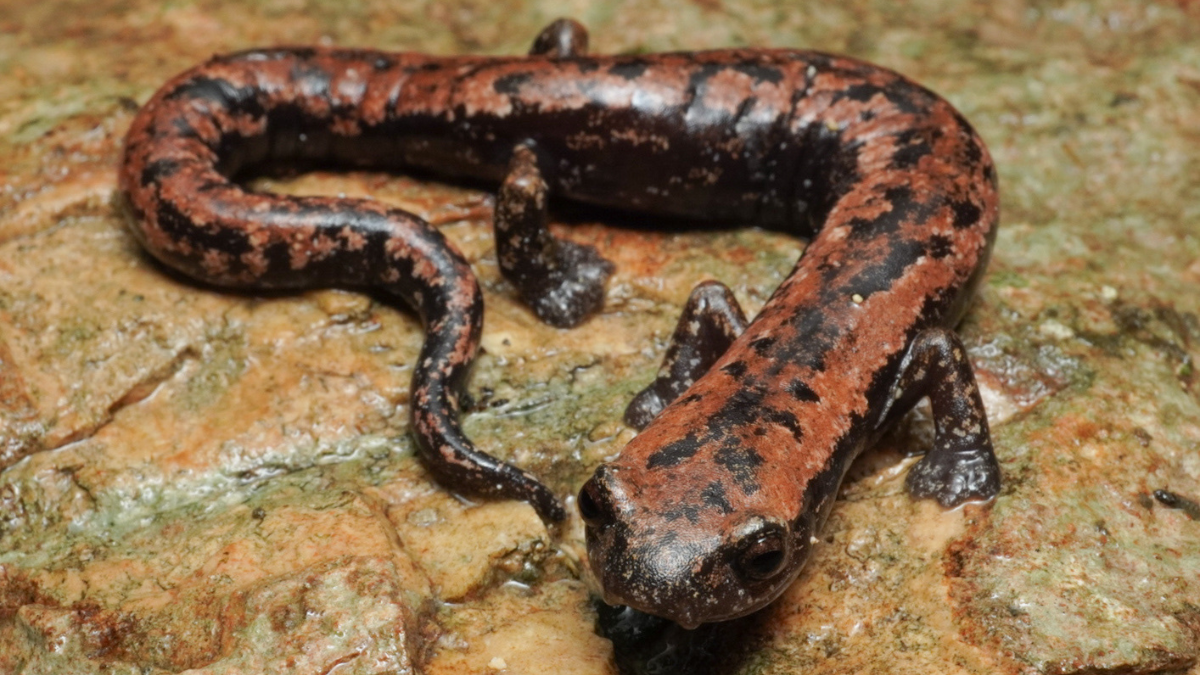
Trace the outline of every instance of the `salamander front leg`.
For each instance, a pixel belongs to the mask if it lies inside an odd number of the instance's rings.
[[[746,328],[747,322],[742,309],[728,287],[718,281],[707,281],[696,286],[691,293],[678,322],[657,377],[652,383],[636,395],[625,411],[624,420],[630,426],[641,429],[648,425],[654,418],[712,366]]]
[[[538,167],[536,155],[531,145],[521,144],[514,149],[507,176],[498,193],[494,222],[497,256],[502,273],[517,289],[522,298],[542,320],[556,327],[573,327],[603,305],[605,282],[614,269],[594,248],[554,237],[547,227],[547,186]]]
[[[891,412],[901,414],[923,397],[929,396],[935,428],[934,446],[910,471],[905,482],[909,492],[915,498],[934,498],[944,507],[956,506],[968,500],[989,500],[999,492],[1001,481],[1000,469],[993,449],[986,415],[972,369],[964,348],[957,336],[946,328],[924,330],[916,337],[903,361],[901,374],[895,389],[896,405]]]
[[[535,39],[530,51],[530,55],[546,55],[556,58],[562,58],[586,55],[588,47],[588,34],[586,28],[576,21],[566,18],[560,18],[551,23],[542,30]]]

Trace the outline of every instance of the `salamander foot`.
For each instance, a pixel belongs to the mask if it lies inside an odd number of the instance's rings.
[[[922,397],[929,396],[935,428],[934,445],[926,456],[912,467],[906,479],[906,486],[913,497],[936,499],[943,507],[952,507],[971,500],[987,500],[997,495],[1001,485],[1001,473],[993,448],[986,415],[970,362],[958,337],[951,330],[936,328],[922,331],[914,340],[901,365],[901,374],[894,390],[896,403],[888,413],[889,418],[902,414]]]
[[[696,286],[691,293],[677,324],[656,379],[636,395],[625,411],[624,420],[631,427],[642,429],[712,366],[746,328],[747,322],[743,312],[731,291],[723,283],[708,280]]]
[[[545,322],[556,327],[573,327],[602,307],[605,294],[605,283],[614,269],[594,248],[554,237],[547,227],[547,186],[537,165],[536,154],[531,146],[524,144],[515,147],[508,174],[498,193],[494,223],[497,255],[502,273],[517,289],[525,303]]]
[[[952,507],[971,500],[988,500],[998,494],[1000,487],[1000,468],[991,447],[974,451],[952,452],[930,452],[911,468],[906,478],[906,488],[914,498],[934,498],[944,507]]]

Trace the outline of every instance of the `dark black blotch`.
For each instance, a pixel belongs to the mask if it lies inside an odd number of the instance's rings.
[[[174,240],[188,243],[194,248],[202,250],[215,250],[225,252],[235,259],[250,250],[250,245],[243,231],[225,227],[207,228],[199,226],[170,200],[162,199],[157,203],[156,222],[160,229]],[[188,272],[200,276],[204,275],[197,272]]]
[[[835,100],[849,99],[858,102],[868,102],[876,95],[882,93],[882,89],[874,84],[866,83],[859,83],[847,87],[835,95]]]
[[[741,361],[736,361],[723,367],[722,371],[732,376],[732,377],[740,379],[747,371],[747,367],[745,363]]]
[[[662,514],[664,518],[669,521],[674,521],[685,518],[693,525],[698,524],[700,519],[700,506],[693,504],[676,504],[665,509]]]
[[[236,114],[246,114],[256,118],[261,117],[266,111],[258,98],[259,90],[253,86],[239,87],[223,79],[199,76],[182,84],[164,98],[168,100],[177,100],[196,99],[210,102]]]
[[[711,63],[705,63],[698,66],[689,77],[689,89],[694,92],[697,98],[701,96],[702,89],[706,84],[707,80],[711,78],[723,70],[725,66],[721,64]]]
[[[642,59],[634,59],[619,62],[611,66],[608,70],[609,74],[628,80],[634,80],[642,76],[648,68],[648,63]]]
[[[179,116],[171,119],[170,124],[180,138],[189,138],[200,139],[200,134],[190,123],[185,117]]]
[[[882,264],[867,266],[848,280],[847,288],[860,295],[865,299],[876,293],[886,291],[891,288],[896,279],[903,275],[906,268],[926,253],[926,244],[923,240],[900,237],[892,237],[889,242],[890,246],[887,258]]]
[[[919,219],[927,209],[921,204],[915,201],[912,189],[907,186],[901,185],[887,188],[884,193],[884,200],[891,208],[873,219],[867,219],[859,217],[853,218],[849,223],[851,229],[850,234],[851,239],[866,239],[897,232],[903,224],[911,218]]]
[[[733,69],[754,78],[756,84],[766,82],[777,84],[783,80],[783,74],[778,68],[751,61],[744,61],[733,66]]]
[[[835,96],[835,101],[846,99],[864,103],[868,102],[877,95],[882,95],[901,112],[908,114],[920,112],[921,108],[915,99],[914,94],[918,92],[911,87],[900,84],[895,84],[884,87],[869,83],[859,83],[847,87]]]
[[[884,92],[889,101],[905,114],[914,114],[922,112],[923,108],[918,102],[915,95],[921,91],[907,87],[893,86],[887,88]]]
[[[963,229],[971,227],[978,222],[982,214],[982,210],[974,203],[968,200],[951,203],[951,208],[954,214],[953,226],[957,229]]]
[[[996,170],[994,164],[989,163],[985,168],[984,173],[984,178],[990,183],[995,184],[997,177]]]
[[[673,442],[650,455],[647,461],[647,470],[676,465],[693,456],[699,451],[701,444],[695,435],[690,434],[684,438]]]
[[[734,509],[728,500],[725,488],[719,481],[712,481],[704,490],[701,495],[701,499],[706,505],[720,510],[723,514],[727,515],[732,513]]]
[[[786,387],[786,391],[794,398],[798,401],[816,403],[820,402],[820,397],[804,382],[798,379],[793,379]]]
[[[577,57],[571,62],[575,63],[581,73],[590,73],[598,70],[599,65],[594,58]]]
[[[973,127],[965,117],[958,111],[954,109],[951,109],[952,116],[958,125],[969,134],[974,135],[975,133]]]
[[[760,356],[766,356],[769,351],[774,345],[777,342],[775,338],[767,336],[755,339],[750,344],[751,348]]]
[[[983,151],[978,141],[973,137],[966,142],[965,152],[965,156],[968,162],[972,165],[978,164],[983,159]]]
[[[729,471],[735,481],[745,494],[752,494],[759,489],[759,483],[757,471],[765,462],[762,458],[753,448],[743,447],[734,438],[717,451],[714,458],[717,464]]]
[[[770,409],[765,409],[762,414],[762,419],[766,422],[782,426],[790,432],[794,439],[798,441],[802,439],[803,435],[803,430],[794,414],[786,410]]]
[[[885,192],[886,200],[891,203],[893,212],[898,210],[907,213],[911,211],[914,205],[914,194],[911,188],[904,185],[889,187]]]
[[[316,55],[316,49],[311,47],[289,47],[291,48],[281,49],[277,58],[281,58],[294,57],[303,60],[313,59]]]
[[[786,347],[777,358],[781,361],[798,367],[817,371],[826,370],[825,355],[841,337],[841,329],[834,324],[828,322],[823,314],[816,312],[807,313],[793,324],[796,331],[795,336],[787,340]],[[843,292],[830,289],[829,293],[821,296],[823,302],[830,304],[844,301]]]
[[[946,258],[952,251],[952,241],[949,237],[940,234],[936,234],[930,237],[927,253],[930,257],[937,259]]]
[[[713,436],[719,436],[732,428],[742,426],[754,422],[757,418],[761,404],[765,394],[760,388],[748,386],[744,385],[728,397],[721,408],[707,420],[707,429],[709,434]]]
[[[140,180],[143,187],[148,186],[154,183],[168,178],[176,173],[181,168],[181,164],[178,160],[165,158],[156,160],[146,165],[141,174]]]
[[[910,142],[898,148],[894,153],[892,159],[892,163],[896,168],[905,169],[915,167],[921,158],[932,154],[932,146],[922,138],[914,142]]]
[[[739,103],[738,108],[733,117],[734,120],[740,120],[749,114],[758,101],[757,97],[753,96],[746,97]]]
[[[493,84],[493,88],[497,93],[509,95],[516,95],[522,85],[532,79],[533,75],[527,72],[515,73],[502,76],[496,79]]]
[[[820,229],[832,207],[845,192],[859,181],[858,152],[863,140],[854,138],[842,138],[840,130],[831,130],[824,122],[806,125],[795,142],[805,150],[796,160],[792,199],[788,200],[790,211],[787,217],[800,236],[810,236]]]

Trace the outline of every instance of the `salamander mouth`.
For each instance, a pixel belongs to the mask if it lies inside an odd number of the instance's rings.
[[[720,588],[726,584],[701,584],[681,569],[670,572],[661,565],[661,558],[630,544],[625,535],[628,528],[618,527],[605,527],[598,531],[589,527],[587,532],[590,563],[603,600],[607,604],[615,606],[627,606],[640,612],[670,620],[689,630],[694,629],[704,623],[734,618],[749,611],[717,615],[711,591],[713,587]],[[702,558],[689,556],[689,567],[691,562]],[[699,590],[701,586],[709,586],[708,591]]]
[[[685,629],[692,630],[703,624],[733,620],[749,615],[770,604],[784,592],[798,573],[798,567],[786,570],[771,580],[748,584],[736,578],[729,565],[711,561],[707,566],[700,561],[723,560],[722,556],[694,556],[686,568],[675,570],[677,574],[667,574],[651,553],[630,546],[628,540],[612,527],[599,533],[587,528],[589,557],[598,590],[605,603],[614,606],[626,606],[643,613],[673,621]]]
[[[699,613],[693,612],[692,608],[684,607],[667,608],[647,605],[636,601],[630,601],[615,594],[610,594],[606,592],[603,598],[606,604],[617,606],[623,605],[643,613],[669,620],[688,630],[694,630],[704,624],[722,622],[742,618],[762,608],[766,603],[755,603],[745,608],[729,612],[707,612]]]

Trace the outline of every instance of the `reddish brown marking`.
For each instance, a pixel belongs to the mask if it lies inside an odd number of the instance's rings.
[[[609,598],[691,624],[743,614],[770,601],[797,574],[849,461],[878,436],[900,384],[902,359],[921,331],[957,323],[987,262],[998,218],[995,172],[983,143],[947,102],[891,71],[841,57],[785,50],[739,50],[631,56],[584,56],[586,33],[569,22],[542,33],[529,58],[462,58],[314,48],[264,50],[218,57],[173,79],[147,103],[130,128],[120,183],[137,219],[135,234],[157,258],[205,282],[238,287],[381,286],[418,309],[428,333],[413,376],[412,427],[431,469],[451,487],[479,494],[529,499],[549,518],[563,514],[555,496],[528,474],[476,451],[458,426],[458,394],[478,345],[483,310],[478,285],[462,256],[421,218],[368,201],[252,194],[231,181],[239,171],[258,164],[313,162],[432,170],[446,175],[502,182],[516,147],[525,147],[505,198],[507,217],[529,242],[540,242],[545,190],[579,201],[689,218],[735,220],[815,235],[804,256],[751,325],[710,370],[598,473],[587,493],[608,520],[589,528],[589,552]],[[574,250],[541,265],[583,260],[599,273],[604,262]],[[780,573],[765,574],[781,537],[789,537]],[[522,251],[503,255],[507,268],[533,270]],[[574,300],[564,303],[564,325],[584,316]],[[730,576],[738,564],[750,567],[753,584]]]

